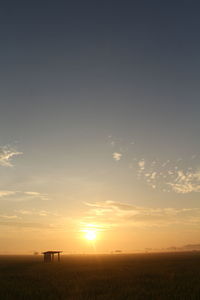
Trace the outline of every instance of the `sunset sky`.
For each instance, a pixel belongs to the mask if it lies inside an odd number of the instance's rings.
[[[77,252],[122,250],[127,251],[142,250],[146,248],[163,248],[188,244],[200,244],[200,104],[199,80],[200,76],[200,4],[196,1],[142,1],[8,1],[1,5],[0,16],[0,55],[0,204],[0,253],[29,253],[54,249]],[[97,234],[94,241],[87,240],[83,235],[91,229]]]

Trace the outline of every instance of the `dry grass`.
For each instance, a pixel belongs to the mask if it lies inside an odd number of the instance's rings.
[[[200,299],[200,253],[179,253],[175,254],[122,255],[114,255],[62,256],[62,263],[44,264],[41,257],[13,257],[0,256],[0,299],[4,300],[11,299],[16,300],[21,299],[28,300],[45,299],[43,300],[58,299],[100,299],[104,300],[111,299],[128,299],[132,300],[137,299],[146,299],[150,300],[163,299],[197,300]]]

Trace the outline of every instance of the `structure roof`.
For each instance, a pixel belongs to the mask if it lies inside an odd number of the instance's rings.
[[[47,251],[43,252],[43,254],[55,254],[63,252],[61,251]]]

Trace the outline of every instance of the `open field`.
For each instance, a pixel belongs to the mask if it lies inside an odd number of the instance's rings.
[[[150,299],[154,300],[159,299],[176,299],[187,300],[192,299],[196,300],[200,299],[200,253],[172,253],[170,254],[147,254],[125,255],[99,255],[69,256],[62,256],[62,260],[60,263],[44,264],[41,256],[36,257],[28,256],[0,256],[0,299],[4,300],[11,299],[15,300],[22,299],[30,300],[33,299],[42,299],[46,300],[55,299],[100,299],[104,300],[109,299]]]

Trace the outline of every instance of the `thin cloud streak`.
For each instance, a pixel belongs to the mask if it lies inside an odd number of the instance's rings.
[[[29,191],[22,192],[24,191],[12,191],[0,190],[0,199],[2,200],[18,202],[29,201],[34,199],[38,199],[44,201],[50,200],[49,199],[48,194],[41,193],[37,192]]]
[[[12,191],[0,190],[0,198],[5,197],[16,194],[16,192],[14,191]]]

